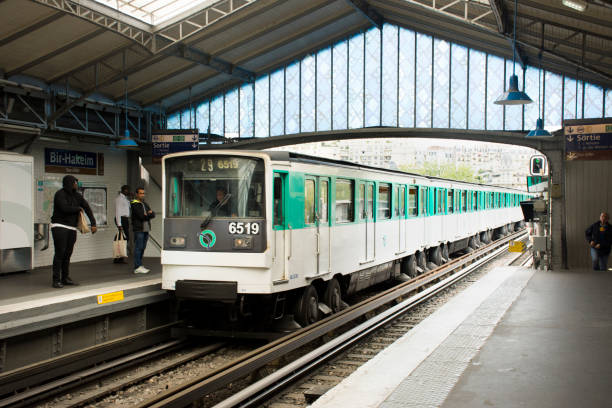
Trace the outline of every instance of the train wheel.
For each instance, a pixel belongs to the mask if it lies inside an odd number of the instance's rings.
[[[477,235],[476,235],[472,237],[470,237],[468,243],[468,247],[472,249],[473,250],[477,249],[478,247]]]
[[[402,264],[402,272],[412,278],[416,277],[418,273],[416,256],[414,255],[410,255],[410,256],[406,258]]]
[[[324,302],[332,311],[332,313],[336,313],[342,309],[341,288],[339,283],[336,278],[332,278],[328,283],[324,295]]]
[[[440,266],[442,263],[441,254],[442,250],[441,252],[440,246],[435,248],[431,249],[429,255],[430,261],[436,265],[436,266]]]
[[[428,270],[427,265],[427,261],[426,256],[424,251],[421,251],[417,253],[416,257],[416,261],[419,268],[421,268],[422,271],[426,271]]]
[[[443,262],[447,262],[451,259],[449,259],[449,253],[448,246],[445,242],[445,244],[442,244],[442,249],[441,254]]]
[[[297,303],[294,317],[297,323],[304,327],[310,325],[318,320],[318,297],[316,289],[311,284],[310,286],[305,287]]]

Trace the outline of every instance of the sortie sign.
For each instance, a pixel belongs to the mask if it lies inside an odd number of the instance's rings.
[[[565,144],[566,160],[607,160],[612,159],[612,123],[600,123],[600,124],[566,125],[564,129]]]

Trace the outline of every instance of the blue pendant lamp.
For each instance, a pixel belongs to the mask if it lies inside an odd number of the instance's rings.
[[[121,149],[128,150],[133,150],[139,148],[138,144],[130,137],[130,133],[128,129],[127,96],[127,76],[125,79],[125,130],[124,137],[120,139],[120,140],[116,145],[116,147]]]
[[[539,69],[538,84],[538,108],[540,115],[536,122],[536,128],[528,133],[525,137],[551,137],[552,135],[548,131],[544,129],[543,124],[543,108],[540,113],[541,103],[540,99],[541,93],[541,68]]]
[[[517,13],[517,0],[515,0],[514,13],[513,38],[513,73],[509,81],[509,88],[493,103],[500,105],[522,105],[534,102],[525,92],[518,90],[518,77],[515,73],[516,44],[516,35]]]

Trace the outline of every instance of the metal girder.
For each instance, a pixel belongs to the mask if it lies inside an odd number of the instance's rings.
[[[384,21],[383,16],[377,12],[374,8],[372,8],[366,0],[344,0],[351,6],[358,11],[375,26],[380,29],[382,28]]]
[[[502,2],[504,0],[489,0],[491,8],[496,20],[499,33],[503,34],[507,34],[507,24],[508,26],[507,15],[505,9]]]
[[[162,51],[200,32],[217,21],[255,2],[257,0],[224,0],[219,1],[204,9],[195,13],[187,12],[191,14],[182,18],[177,22],[166,25],[154,32],[154,38],[151,51],[155,53]]]
[[[172,78],[197,66],[198,64],[194,63],[186,66],[175,71],[171,71],[161,76],[155,78],[135,88],[128,88],[128,92],[130,95],[134,95],[151,88],[154,85],[165,81]],[[116,102],[118,99],[116,96],[115,98]]]
[[[171,55],[176,56],[212,69],[220,73],[223,73],[247,82],[252,82],[255,77],[255,73],[227,62],[220,58],[211,55],[189,46],[180,44],[177,48]]]
[[[0,39],[0,47],[5,45],[22,37],[45,26],[55,21],[64,16],[64,13],[60,12],[57,12],[30,25],[4,38]]]
[[[152,49],[154,36],[150,29],[150,26],[137,20],[98,3],[88,0],[79,0],[78,2],[71,0],[30,0],[35,2],[61,11],[66,14],[72,15],[104,28],[107,30],[127,38],[148,49]]]
[[[72,48],[90,40],[106,32],[106,29],[100,28],[81,37],[76,39],[57,49],[33,60],[6,73],[7,78],[8,77],[19,74],[47,60],[65,52]]]

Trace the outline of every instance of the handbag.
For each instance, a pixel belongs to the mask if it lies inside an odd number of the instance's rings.
[[[127,257],[127,241],[125,236],[123,232],[118,232],[115,236],[113,242],[113,258],[122,258]]]
[[[89,227],[83,210],[81,210],[79,216],[77,226],[77,230],[84,234],[91,232]]]

